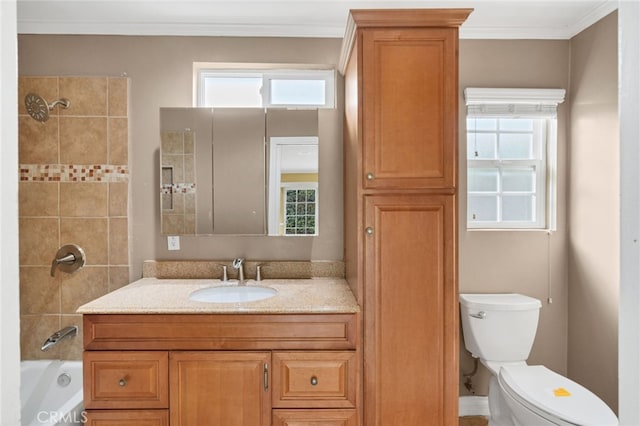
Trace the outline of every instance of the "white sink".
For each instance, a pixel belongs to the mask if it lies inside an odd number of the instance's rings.
[[[216,303],[228,303],[249,302],[263,300],[275,296],[278,291],[270,287],[254,286],[249,286],[245,285],[241,286],[233,285],[235,286],[226,286],[210,287],[197,290],[193,292],[189,295],[189,299],[193,301]]]

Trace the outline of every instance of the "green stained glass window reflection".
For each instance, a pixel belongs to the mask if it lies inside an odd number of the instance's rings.
[[[317,189],[301,189],[287,188],[285,198],[285,235],[317,235],[316,220],[316,213],[317,215],[316,203]]]

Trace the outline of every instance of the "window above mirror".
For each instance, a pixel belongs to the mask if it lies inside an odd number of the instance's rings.
[[[281,65],[274,69],[272,65],[260,64],[228,64],[194,63],[195,93],[195,106],[204,107],[265,107],[300,108],[335,108],[335,70],[319,67],[313,68]]]

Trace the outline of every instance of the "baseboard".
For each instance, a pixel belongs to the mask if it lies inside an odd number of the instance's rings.
[[[459,416],[472,416],[476,415],[483,416],[489,416],[489,410],[488,397],[484,396],[460,396],[459,399]]]

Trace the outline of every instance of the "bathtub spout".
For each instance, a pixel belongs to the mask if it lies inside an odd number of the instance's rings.
[[[65,338],[70,337],[77,335],[78,327],[76,326],[68,326],[54,333],[46,339],[41,348],[42,351],[46,351],[57,344]]]

